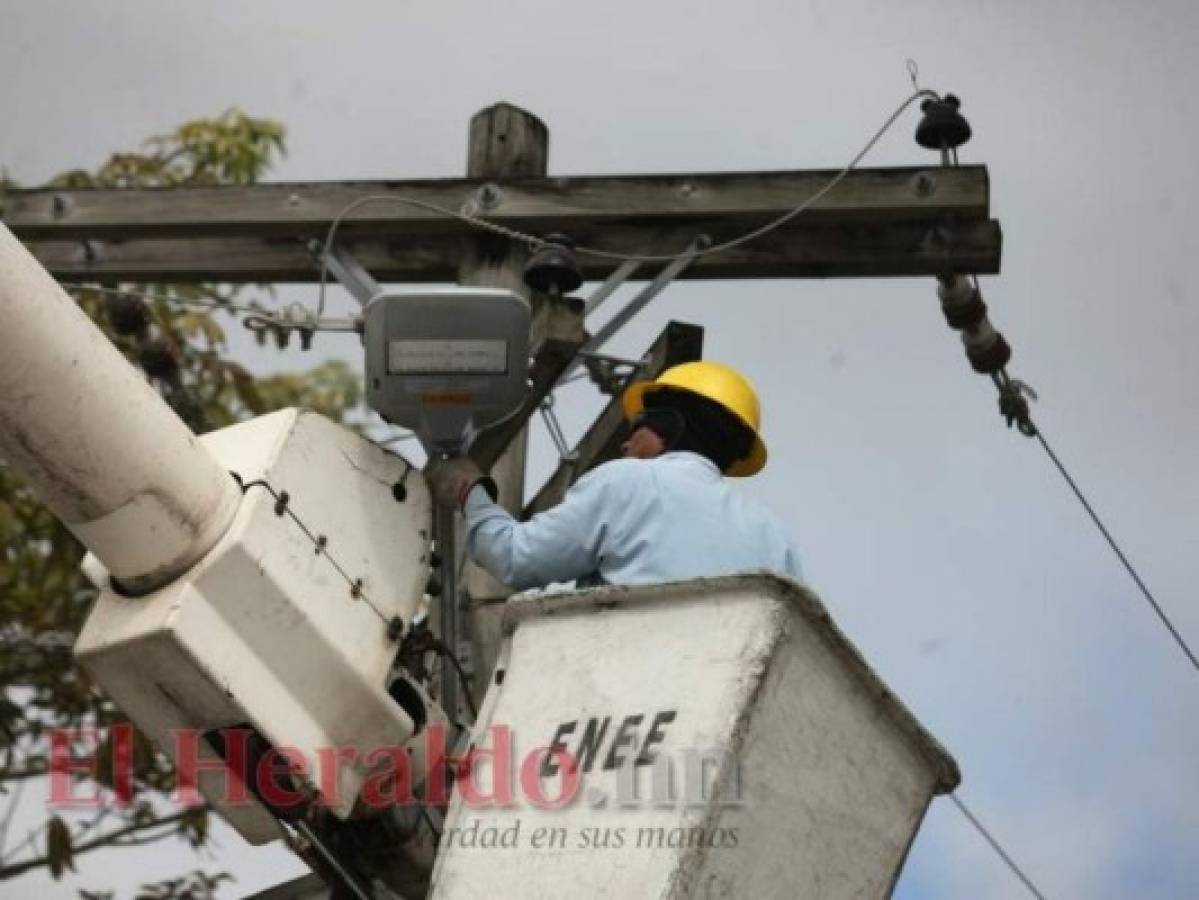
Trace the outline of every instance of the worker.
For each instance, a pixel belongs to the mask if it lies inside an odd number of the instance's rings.
[[[521,524],[495,502],[495,485],[466,457],[433,463],[426,472],[436,501],[464,511],[468,557],[499,580],[518,590],[574,581],[581,587],[602,584],[638,585],[733,573],[766,570],[801,578],[798,554],[784,527],[766,509],[733,489],[721,475],[750,476],[764,468],[768,452],[759,434],[759,402],[751,384],[735,370],[715,362],[690,362],[670,368],[654,381],[633,383],[622,398],[631,433],[622,446],[624,458],[595,467],[570,488],[561,503]]]

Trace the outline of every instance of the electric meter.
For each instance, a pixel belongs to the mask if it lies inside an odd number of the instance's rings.
[[[511,291],[486,288],[455,288],[419,292],[381,292],[364,309],[367,401],[386,421],[414,430],[428,451],[455,454],[463,451],[477,432],[504,419],[518,408],[527,391],[530,315],[528,303]]]

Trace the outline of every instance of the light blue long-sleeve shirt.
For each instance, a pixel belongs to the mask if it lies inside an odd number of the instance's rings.
[[[519,590],[575,580],[628,585],[645,584],[742,572],[766,570],[802,578],[798,554],[785,528],[764,507],[732,489],[712,462],[692,452],[673,452],[651,460],[621,459],[597,467],[572,486],[561,503],[521,524],[477,486],[470,492],[465,505],[468,555],[503,583]]]

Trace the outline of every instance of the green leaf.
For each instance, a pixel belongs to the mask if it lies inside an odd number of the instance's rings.
[[[241,366],[229,365],[228,370],[233,378],[234,387],[239,398],[252,413],[261,414],[266,411],[266,405],[258,389],[256,381],[250,373]]]
[[[197,848],[203,845],[208,836],[209,816],[208,811],[205,807],[197,806],[187,811],[179,823],[179,831],[193,848]]]
[[[69,826],[58,816],[54,816],[47,822],[47,860],[52,875],[57,881],[66,869],[70,868],[74,872],[73,855],[73,844]]]

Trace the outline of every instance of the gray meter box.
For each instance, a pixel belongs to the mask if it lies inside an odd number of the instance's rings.
[[[414,430],[427,449],[450,453],[461,452],[477,432],[515,412],[527,391],[530,315],[528,303],[511,291],[485,288],[454,288],[421,292],[382,292],[365,305],[364,330],[368,403],[388,422]]]

